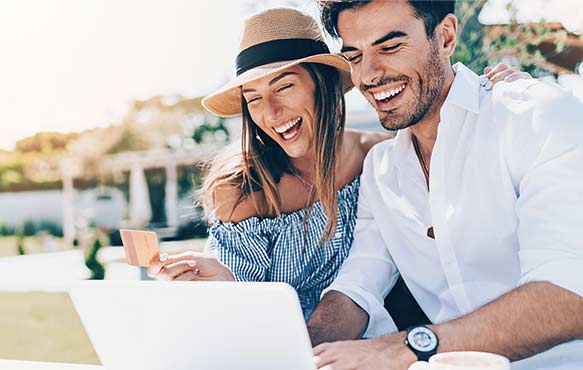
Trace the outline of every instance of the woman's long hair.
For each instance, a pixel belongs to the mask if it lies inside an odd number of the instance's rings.
[[[222,151],[209,165],[200,193],[207,218],[221,205],[215,195],[215,189],[225,187],[239,189],[238,198],[231,210],[256,191],[263,191],[262,196],[254,199],[254,206],[259,217],[273,217],[282,215],[281,197],[277,189],[277,185],[284,174],[297,174],[289,158],[282,148],[254,123],[248,110],[246,101],[242,98],[242,145],[240,149],[231,146]],[[343,136],[345,121],[345,104],[340,74],[334,67],[313,63],[304,63],[300,65],[307,70],[315,84],[315,104],[314,143],[315,173],[314,186],[310,196],[310,202],[318,198],[328,219],[322,238],[328,240],[335,231],[337,223],[337,195],[335,187],[335,171],[336,155]]]

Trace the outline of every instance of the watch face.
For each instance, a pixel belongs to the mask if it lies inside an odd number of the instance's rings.
[[[426,352],[433,351],[437,346],[437,337],[432,331],[427,328],[423,327],[416,327],[411,330],[408,335],[408,341],[411,346],[417,351]]]

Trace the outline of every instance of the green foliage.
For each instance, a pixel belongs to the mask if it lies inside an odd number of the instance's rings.
[[[105,269],[103,265],[102,265],[97,258],[98,251],[102,248],[102,244],[99,238],[97,238],[94,243],[85,259],[85,264],[91,271],[91,275],[90,280],[103,280],[105,275]]]
[[[20,153],[49,153],[57,151],[64,151],[69,143],[70,142],[77,138],[78,134],[74,133],[67,134],[48,132],[40,133],[33,136],[19,140],[16,144],[16,151]]]
[[[218,134],[223,136],[223,142],[227,143],[230,139],[229,132],[224,124],[226,120],[222,117],[217,117],[216,123],[209,122],[207,117],[204,123],[198,126],[194,131],[192,138],[197,144],[207,141],[209,137],[211,137],[216,140]]]
[[[103,175],[99,170],[104,156],[123,152],[174,149],[192,144],[193,138],[197,143],[208,142],[222,143],[229,140],[229,134],[224,124],[224,119],[204,115],[201,103],[201,98],[187,99],[179,96],[173,97],[156,96],[146,100],[134,102],[129,108],[123,122],[74,134],[42,133],[20,140],[13,152],[0,151],[0,192],[58,189],[62,189],[60,159],[64,156],[74,157],[81,162],[83,181],[93,181]],[[125,181],[116,181],[116,186],[127,187]],[[80,176],[76,181],[75,188],[79,185]]]
[[[123,126],[121,132],[117,138],[106,151],[107,154],[112,154],[124,152],[137,151],[147,150],[151,146],[149,142],[145,139],[144,135],[140,132],[140,128],[134,125],[128,124]]]
[[[454,62],[461,61],[477,73],[481,74],[485,66],[503,62],[509,64],[521,70],[526,71],[536,77],[552,73],[544,68],[546,60],[565,50],[568,33],[562,29],[553,29],[543,20],[533,24],[522,24],[517,21],[517,9],[512,0],[507,2],[506,7],[510,20],[510,24],[491,26],[482,26],[477,18],[487,0],[457,0],[457,13],[459,22],[458,45],[452,58]],[[544,54],[537,48],[543,43],[552,40],[552,50]]]
[[[456,11],[459,23],[458,25],[459,29],[458,34],[459,36],[456,49],[452,58],[452,62],[461,62],[480,75],[487,65],[488,61],[483,49],[483,43],[484,43],[482,26],[478,20],[479,13],[487,0],[458,0],[456,4]]]
[[[0,153],[0,192],[30,190],[53,189],[57,189],[62,187],[61,181],[56,159],[57,154],[35,153],[20,153],[16,152]]]
[[[32,236],[36,235],[37,231],[36,225],[35,225],[34,221],[30,220],[27,220],[23,223],[22,228],[22,234],[25,236]]]
[[[37,227],[37,232],[39,232],[43,231],[53,236],[58,237],[63,237],[63,231],[62,227],[59,223],[49,220],[42,220],[37,223],[36,229]]]
[[[45,232],[50,235],[57,237],[62,237],[63,233],[62,226],[58,223],[54,221],[48,220],[43,220],[36,222],[32,220],[26,220],[22,225],[20,229],[20,233],[24,236],[34,236],[41,232]]]
[[[6,224],[0,224],[0,236],[12,236],[16,235],[16,229],[14,226]]]
[[[18,255],[25,255],[26,253],[25,249],[24,248],[24,239],[21,235],[17,240],[17,249]]]

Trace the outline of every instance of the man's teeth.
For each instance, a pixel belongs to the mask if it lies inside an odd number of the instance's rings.
[[[381,101],[390,97],[392,97],[400,93],[406,86],[406,84],[401,85],[403,86],[389,90],[376,93],[373,94],[376,101]]]
[[[299,122],[301,118],[299,117],[297,118],[292,120],[280,126],[274,128],[277,133],[282,134],[287,131],[294,126]]]

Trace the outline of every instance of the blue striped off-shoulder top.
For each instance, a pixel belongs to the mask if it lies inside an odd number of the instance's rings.
[[[355,224],[360,180],[358,177],[338,191],[338,221],[335,233],[329,242],[322,241],[321,237],[327,221],[327,217],[320,202],[315,202],[306,225],[303,219],[308,209],[303,209],[274,218],[264,218],[252,217],[236,223],[215,220],[209,230],[209,237],[206,247],[207,252],[216,253],[218,257],[233,273],[237,281],[264,281],[289,283],[297,291],[305,320],[309,318],[319,302],[321,292],[334,280],[340,267],[347,256],[352,243]]]

